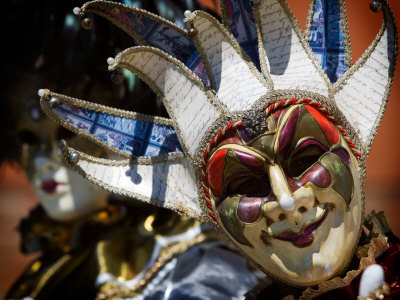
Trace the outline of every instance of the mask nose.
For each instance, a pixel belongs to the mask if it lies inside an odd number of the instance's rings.
[[[288,211],[292,211],[295,207],[295,201],[289,188],[284,172],[279,164],[269,165],[269,172],[272,190],[277,199],[279,204],[282,209]]]

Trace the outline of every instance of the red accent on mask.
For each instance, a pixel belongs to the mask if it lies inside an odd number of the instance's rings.
[[[224,149],[217,151],[210,161],[207,167],[207,177],[209,185],[215,197],[221,195],[222,191],[223,169],[225,161],[225,157],[228,150],[229,149]]]
[[[334,125],[330,122],[319,112],[313,107],[309,105],[305,105],[305,107],[308,111],[316,120],[320,126],[329,142],[333,145],[339,142],[339,135]]]

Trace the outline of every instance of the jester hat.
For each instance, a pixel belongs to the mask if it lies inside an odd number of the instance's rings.
[[[115,57],[107,60],[111,71],[121,68],[130,70],[150,86],[162,101],[171,118],[155,117],[109,107],[65,96],[45,90],[40,91],[42,109],[54,120],[68,129],[83,136],[121,157],[114,160],[92,157],[61,142],[61,149],[66,162],[84,177],[110,191],[170,209],[201,221],[216,224],[213,204],[209,201],[210,193],[206,176],[205,160],[220,138],[233,128],[242,126],[244,117],[267,114],[278,107],[304,103],[318,110],[339,130],[358,159],[362,181],[365,175],[365,161],[385,109],[392,83],[397,55],[397,31],[392,11],[386,0],[378,2],[383,18],[381,29],[363,55],[353,65],[344,0],[312,0],[305,32],[301,30],[288,5],[282,0],[221,0],[222,23],[203,11],[185,12],[185,29],[146,11],[121,4],[100,0],[89,2],[74,11],[83,17],[92,12],[106,18],[125,31],[138,43],[142,45],[124,50]]]

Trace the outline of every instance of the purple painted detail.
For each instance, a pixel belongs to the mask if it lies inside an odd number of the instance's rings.
[[[303,142],[299,145],[296,148],[292,155],[293,156],[298,152],[303,149],[309,146],[317,146],[323,150],[323,151],[328,152],[329,150],[329,148],[322,144],[322,143],[315,139],[309,139]]]
[[[260,71],[260,66],[258,48],[258,43],[256,27],[255,23],[255,19],[252,6],[250,0],[224,0],[226,8],[226,17],[228,21],[230,30],[235,38],[243,49],[253,62]]]
[[[341,19],[346,17],[341,15],[340,2],[339,0],[316,0],[315,2],[309,39],[309,44],[321,66],[329,78],[332,84],[336,82],[345,72],[347,68],[345,61],[345,48],[344,37]]]
[[[299,116],[300,109],[298,107],[292,114],[286,124],[281,133],[279,140],[279,153],[287,154],[288,149],[291,142],[293,138],[297,124],[297,123]]]
[[[148,121],[126,118],[89,109],[63,103],[56,108],[49,108],[60,118],[66,122],[75,129],[90,135],[94,140],[105,143],[109,146],[130,155],[137,156],[147,156],[152,157],[171,152],[183,152],[175,130],[172,126],[160,124]]]
[[[328,208],[321,218],[315,222],[305,227],[301,232],[297,234],[291,231],[286,231],[275,237],[277,239],[290,242],[296,246],[299,247],[305,247],[312,243],[313,239],[313,234],[314,230],[318,228],[323,222],[326,218],[329,212]]]
[[[264,171],[264,166],[262,162],[258,159],[254,157],[249,154],[240,151],[234,150],[235,156],[236,156],[242,164],[251,169],[261,173]]]
[[[318,163],[315,163],[311,169],[310,169],[298,180],[297,181],[290,178],[287,178],[289,186],[291,190],[291,192],[295,192],[298,189],[303,186],[308,182],[309,182],[313,183],[316,187],[321,188],[326,188],[330,186],[332,182],[332,178],[331,175],[328,170],[326,170],[323,166]]]
[[[174,27],[162,22],[157,18],[146,12],[140,11],[136,9],[127,7],[120,4],[113,3],[107,4],[94,2],[91,6],[94,13],[101,12],[101,16],[105,17],[121,28],[129,33],[133,32],[138,43],[158,48],[171,55],[182,62],[198,76],[207,87],[210,83],[206,70],[198,52],[192,40]]]
[[[317,163],[300,179],[299,183],[300,183],[304,186],[306,182],[310,182],[314,184],[316,186],[320,188],[325,188],[329,187],[332,181],[332,179],[330,173],[322,166],[318,163]]]
[[[210,86],[210,83],[207,72],[205,68],[204,64],[200,59],[197,52],[198,51],[194,52],[193,56],[199,60],[200,61],[196,62],[190,64],[185,62],[186,65],[200,78],[207,87]]]
[[[280,108],[278,109],[273,112],[273,116],[275,120],[276,126],[277,128],[280,125],[281,119],[286,109],[287,108]]]
[[[332,153],[333,153],[340,157],[342,160],[343,161],[348,164],[350,163],[350,156],[347,150],[343,148],[338,148],[340,149],[333,150]]]
[[[237,130],[241,139],[245,142],[248,142],[254,138],[249,135],[247,131],[244,127],[240,126]]]
[[[238,205],[237,215],[238,215],[239,220],[245,223],[253,223],[259,219],[261,213],[261,209],[264,198],[260,197],[250,197],[242,196]]]

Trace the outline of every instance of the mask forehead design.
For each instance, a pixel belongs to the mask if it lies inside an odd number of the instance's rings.
[[[260,136],[249,143],[248,142],[248,146],[257,151],[263,154],[267,157],[269,161],[273,161],[275,154],[274,143],[275,145],[276,136],[275,131],[271,133],[267,133],[260,135]]]
[[[314,116],[314,115],[310,113],[306,106],[301,106],[300,108],[299,119],[295,132],[291,141],[290,148],[292,150],[297,146],[299,142],[306,137],[312,137],[316,139],[321,143],[326,146],[330,145],[329,141],[326,137],[318,121]],[[331,130],[337,131],[335,127],[331,128]]]
[[[330,143],[332,145],[336,144],[339,140],[339,135],[337,130],[330,121],[329,121],[319,112],[316,109],[309,105],[304,106],[307,110],[315,119],[318,123],[326,137]]]
[[[295,133],[299,117],[299,108],[295,108],[295,109],[291,114],[289,118],[286,123],[282,129],[280,133],[279,140],[279,152],[284,155],[285,158],[289,149],[289,147]]]
[[[336,144],[339,140],[339,135],[337,130],[331,122],[326,119],[323,115],[310,105],[296,105],[285,109],[280,109],[269,116],[266,122],[269,124],[273,123],[277,130],[270,131],[270,134],[261,135],[249,143],[248,145],[259,150],[259,151],[267,153],[273,160],[278,151],[286,160],[290,151],[294,149],[301,140],[306,137],[313,137],[320,141],[323,145],[331,145]],[[279,140],[278,150],[275,145],[277,137]],[[275,135],[276,131],[280,133],[278,137]]]
[[[309,105],[300,106],[300,117],[297,116],[298,109],[292,112],[281,134],[279,146],[281,151],[287,147],[287,142],[282,144],[282,136],[285,132],[285,129],[290,126],[294,128],[293,140],[291,142],[291,149],[296,153],[314,144],[321,149],[321,153],[331,150],[333,154],[327,154],[322,156],[317,163],[298,180],[292,180],[289,178],[288,182],[291,187],[292,192],[299,187],[304,185],[308,182],[312,183],[319,188],[328,188],[332,183],[332,188],[341,195],[348,206],[351,200],[353,191],[353,181],[349,167],[349,154],[344,148],[339,147],[334,150],[329,148],[339,143],[339,135],[338,131],[333,124],[329,121],[318,111],[313,107]],[[294,119],[298,120],[297,127],[293,127],[290,123]],[[305,137],[310,139],[304,141]]]
[[[287,109],[285,108],[282,108],[278,109],[272,113],[273,118],[275,121],[276,127],[279,126],[282,120],[282,118],[284,114]]]

